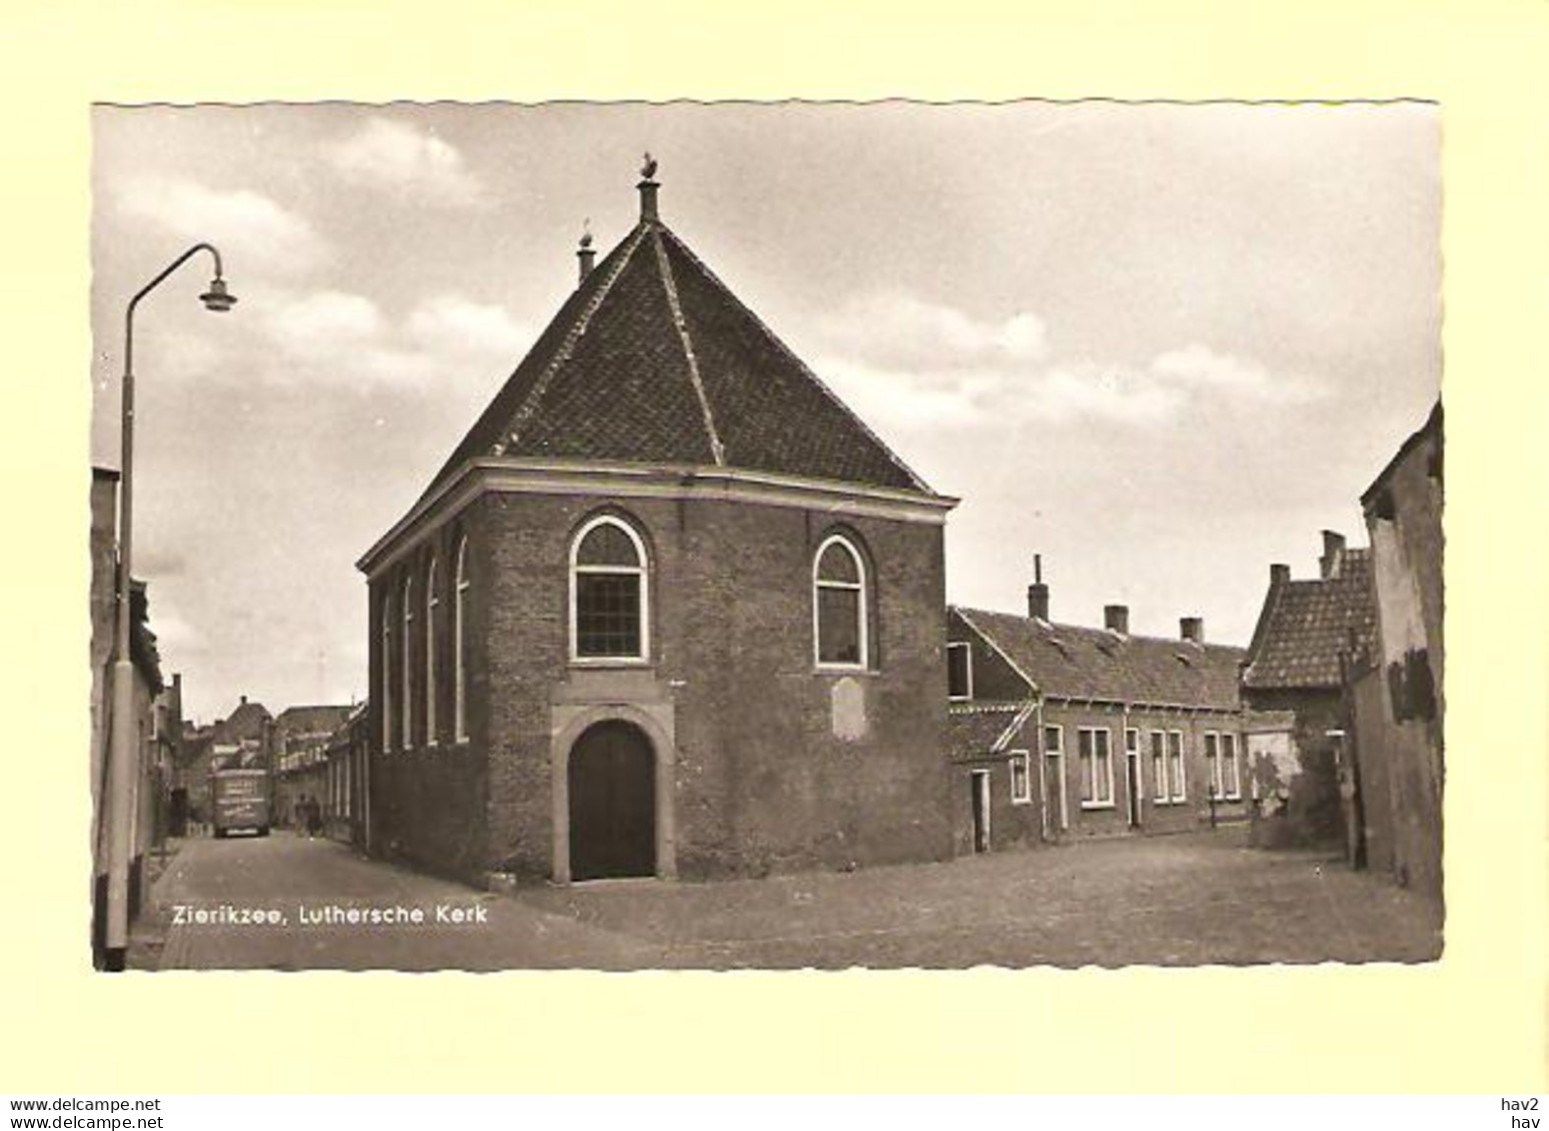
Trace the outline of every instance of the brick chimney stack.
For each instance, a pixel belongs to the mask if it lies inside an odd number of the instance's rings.
[[[1029,586],[1027,592],[1029,616],[1045,622],[1049,620],[1049,588],[1041,579],[1041,554],[1035,554],[1034,560],[1035,574],[1034,582]]]
[[[654,178],[657,167],[657,161],[646,152],[641,172],[642,179],[636,184],[640,194],[641,212],[640,216],[641,222],[655,222],[659,220],[657,195],[660,185]]]
[[[1110,631],[1120,635],[1128,635],[1128,607],[1124,605],[1112,604],[1105,606],[1104,613],[1105,627]]]
[[[1290,565],[1280,563],[1271,564],[1271,588],[1278,587],[1290,583]]]
[[[1338,577],[1341,571],[1346,542],[1344,535],[1325,529],[1322,533],[1323,545],[1323,554],[1320,560],[1320,576],[1325,580]]]
[[[1180,617],[1180,636],[1182,640],[1200,645],[1204,645],[1204,625],[1203,618],[1196,616]]]

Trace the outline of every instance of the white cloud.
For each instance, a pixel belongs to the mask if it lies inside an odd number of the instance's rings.
[[[148,222],[170,234],[191,242],[207,241],[219,248],[227,262],[228,271],[241,279],[242,265],[255,264],[280,272],[305,272],[328,260],[332,251],[307,220],[263,195],[246,189],[218,191],[191,180],[142,175],[125,181],[117,194],[116,205],[128,218]],[[234,282],[233,289],[240,295],[240,286]]]
[[[901,291],[879,291],[858,298],[822,322],[818,331],[839,351],[860,357],[877,366],[906,369],[939,369],[991,364],[1018,364],[1039,360],[1047,354],[1046,332],[1042,321],[1034,314],[1019,311],[1000,321],[981,320],[954,308],[922,300]]]
[[[498,305],[476,303],[454,294],[441,294],[419,304],[407,320],[406,331],[409,339],[425,350],[442,350],[467,354],[507,356],[514,362],[522,349],[531,342],[531,330],[513,320],[505,308]]]
[[[374,118],[335,147],[330,156],[331,163],[347,182],[403,195],[422,203],[462,206],[483,204],[486,198],[483,185],[466,168],[462,155],[455,147],[429,132],[385,118]]]
[[[376,305],[365,296],[335,291],[318,291],[282,303],[271,310],[267,319],[269,330],[277,344],[293,355],[304,356],[314,353],[330,354],[338,350],[352,348],[377,337],[384,330],[384,321]]]
[[[1203,345],[1196,343],[1160,355],[1151,362],[1150,370],[1160,379],[1205,391],[1236,392],[1267,401],[1296,402],[1318,399],[1329,391],[1325,383],[1314,378],[1298,375],[1271,374],[1259,362],[1217,352]]]

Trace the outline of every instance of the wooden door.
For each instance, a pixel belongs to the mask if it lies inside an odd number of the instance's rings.
[[[990,848],[990,773],[984,769],[971,772],[971,797],[973,828],[973,845],[975,853],[987,852]]]
[[[636,727],[624,721],[608,721],[589,727],[572,749],[568,770],[571,872],[572,880],[655,875],[655,809],[656,801],[654,753],[648,738]]]

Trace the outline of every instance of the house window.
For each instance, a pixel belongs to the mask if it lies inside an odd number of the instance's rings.
[[[1078,758],[1081,775],[1083,808],[1111,808],[1113,804],[1114,782],[1109,729],[1083,727],[1078,729]]]
[[[814,616],[817,666],[829,668],[864,669],[867,661],[867,613],[864,562],[855,547],[842,535],[831,535],[820,546],[814,562]]]
[[[383,752],[390,752],[392,748],[392,691],[391,668],[392,610],[390,597],[384,594],[382,612],[380,662],[381,666],[381,690],[380,705],[382,728],[381,736]]]
[[[612,516],[599,516],[582,527],[571,547],[571,652],[573,660],[645,660],[648,655],[648,581],[645,550],[642,541],[632,527]]]
[[[437,725],[436,636],[436,612],[439,601],[437,581],[437,562],[433,556],[428,566],[426,584],[425,659],[425,685],[426,689],[425,710],[426,746],[437,746],[438,729]]]
[[[1058,725],[1047,725],[1043,731],[1044,767],[1057,797],[1058,805],[1058,825],[1061,830],[1069,828],[1069,818],[1063,768],[1063,728]],[[1045,796],[1048,797],[1048,785],[1046,781]],[[1047,830],[1049,814],[1045,813]]]
[[[949,643],[947,647],[949,695],[950,700],[969,700],[973,698],[971,646],[967,643]]]
[[[1161,731],[1150,731],[1153,790],[1154,801],[1166,804],[1170,798],[1169,792],[1166,753],[1166,734]]]
[[[1218,798],[1222,797],[1222,775],[1219,757],[1219,734],[1207,731],[1203,735],[1204,755],[1207,777],[1207,787],[1212,797]]]
[[[1241,783],[1237,736],[1230,733],[1224,733],[1220,735],[1221,750],[1220,761],[1222,773],[1220,795],[1228,800],[1241,800]]]
[[[1183,733],[1178,730],[1168,731],[1168,775],[1170,791],[1170,800],[1174,802],[1182,802],[1186,800],[1186,786]]]
[[[402,746],[404,750],[412,749],[412,704],[413,700],[412,677],[413,631],[414,612],[412,582],[412,577],[405,577],[402,599],[402,612],[403,616],[401,709],[402,727]]]
[[[1011,800],[1013,804],[1028,804],[1032,800],[1028,751],[1012,751],[1009,763]]]
[[[456,557],[453,626],[454,742],[467,742],[466,681],[466,609],[470,585],[467,569],[467,538],[460,539]]]

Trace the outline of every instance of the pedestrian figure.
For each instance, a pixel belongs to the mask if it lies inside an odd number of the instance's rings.
[[[321,806],[315,797],[308,800],[307,805],[306,819],[309,839],[317,836],[322,828]]]

